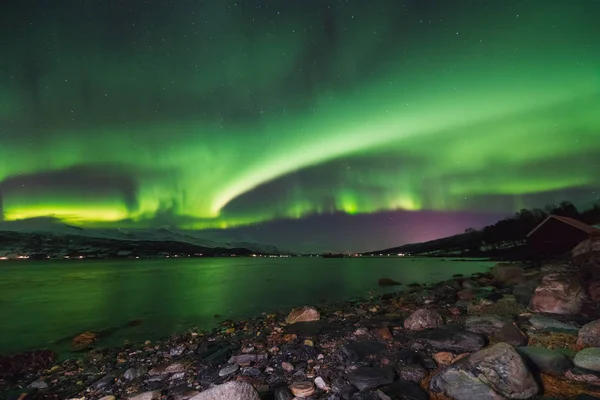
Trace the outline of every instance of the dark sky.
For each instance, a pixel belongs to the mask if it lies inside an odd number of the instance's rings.
[[[289,248],[361,251],[431,239],[487,224],[523,208],[566,200],[578,203],[598,198],[600,155],[600,2],[593,0],[489,0],[330,1],[302,0],[192,1],[6,0],[0,18],[0,220],[10,221],[48,216],[70,224],[91,227],[207,229],[207,235],[233,239],[265,242]]]

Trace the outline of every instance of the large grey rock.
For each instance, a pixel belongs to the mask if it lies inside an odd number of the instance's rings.
[[[530,318],[529,323],[537,330],[565,331],[573,332],[578,330],[578,328],[572,325],[555,319],[544,315],[535,314]]]
[[[528,361],[529,365],[534,367],[538,371],[557,375],[561,375],[572,366],[571,361],[563,354],[557,351],[541,347],[518,347],[516,350],[524,359]]]
[[[465,322],[465,329],[469,332],[491,335],[496,334],[503,326],[506,321],[507,320],[496,315],[490,315],[488,316],[469,316]]]
[[[504,343],[503,342],[479,351],[447,367],[432,379],[430,387],[433,392],[441,392],[456,400],[479,400],[483,399],[498,400],[505,398],[516,399],[527,399],[536,395],[540,389],[530,371],[521,357],[512,346]]]
[[[418,309],[409,316],[404,322],[404,328],[408,330],[422,330],[427,329],[436,328],[443,324],[443,320],[441,316],[437,311],[429,309]]]
[[[586,348],[577,353],[574,358],[573,362],[577,367],[596,372],[600,372],[600,348]]]
[[[500,263],[495,265],[492,269],[492,275],[495,280],[502,283],[509,284],[514,284],[521,281],[525,273],[524,269],[519,266],[512,264]]]
[[[549,274],[544,277],[541,284],[536,290],[530,302],[529,307],[532,311],[536,312],[553,314],[574,315],[580,313],[584,296],[584,291],[580,281],[576,277],[559,274]]]
[[[539,285],[539,281],[535,280],[527,280],[514,286],[512,290],[513,295],[518,304],[525,306],[528,306],[534,294],[536,289]]]
[[[225,399],[232,400],[260,400],[257,392],[252,385],[245,382],[232,381],[227,383],[215,386],[194,396],[189,400],[221,400]]]
[[[468,332],[459,331],[451,329],[435,329],[431,330],[426,330],[418,332],[414,337],[415,341],[424,344],[428,345],[437,350],[448,351],[459,353],[472,352],[482,349],[486,343],[485,338],[479,334]]]
[[[596,320],[585,325],[579,330],[578,335],[578,344],[583,346],[594,347],[600,347],[600,320]]]
[[[348,381],[353,385],[360,390],[371,389],[390,384],[394,381],[394,373],[392,370],[385,368],[359,367],[348,375]]]

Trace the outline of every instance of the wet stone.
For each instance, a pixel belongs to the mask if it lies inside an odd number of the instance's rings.
[[[423,388],[416,383],[400,379],[392,384],[388,386],[381,388],[381,391],[391,399],[396,400],[429,400],[430,396]]]
[[[571,362],[567,357],[558,351],[540,347],[519,347],[515,350],[528,362],[528,365],[533,366],[536,371],[548,373],[556,375],[561,375],[571,367]]]
[[[573,361],[576,366],[580,368],[596,372],[600,372],[600,348],[586,348],[577,353]]]

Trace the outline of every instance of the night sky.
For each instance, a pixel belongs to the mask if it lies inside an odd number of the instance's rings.
[[[600,197],[600,2],[595,0],[406,0],[299,0],[155,0],[64,0],[58,1],[4,0],[0,20],[0,221],[48,217],[70,224],[91,227],[208,229],[207,235],[264,242],[295,249],[368,250],[431,239],[491,223],[520,209],[560,201],[587,202]]]

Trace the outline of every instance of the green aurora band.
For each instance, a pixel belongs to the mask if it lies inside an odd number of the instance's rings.
[[[330,2],[330,8],[315,0],[277,7],[281,2],[265,1],[260,9],[243,1],[221,1],[206,6],[184,1],[165,9],[151,7],[118,14],[95,3],[69,4],[50,12],[32,11],[27,20],[9,22],[0,43],[3,55],[0,90],[0,219],[11,220],[50,216],[71,224],[91,226],[146,226],[166,222],[189,229],[224,228],[330,212],[369,213],[390,210],[489,210],[486,196],[505,196],[512,199],[501,211],[510,212],[524,196],[586,188],[592,190],[600,185],[600,28],[595,17],[600,14],[598,1],[546,1],[447,1],[434,10],[391,2]]]

